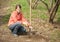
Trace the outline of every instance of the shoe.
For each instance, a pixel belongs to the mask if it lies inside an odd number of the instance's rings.
[[[16,34],[12,34],[16,37],[19,35]]]

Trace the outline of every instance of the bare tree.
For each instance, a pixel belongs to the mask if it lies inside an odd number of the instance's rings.
[[[32,4],[31,8],[33,9],[37,9],[36,8],[38,4],[38,1],[40,0],[32,0]],[[27,0],[27,1],[30,6],[30,0]]]
[[[52,8],[50,12],[50,15],[49,22],[53,23],[53,20],[57,12],[59,5],[60,1],[58,0],[57,0],[55,4]]]
[[[47,3],[46,4],[43,0],[39,0],[43,3],[44,3],[48,10],[48,12],[50,15],[49,22],[52,23],[53,23],[53,21],[58,9],[59,8],[60,0],[54,0],[55,2],[54,6],[53,4],[53,0],[49,0],[51,1],[50,5],[51,4],[50,8]]]
[[[36,0],[35,3],[32,8],[34,8],[38,5],[38,1],[41,1],[46,7],[50,16],[49,18],[49,22],[52,23],[53,23],[53,21],[59,7],[60,1],[60,0],[48,0],[50,1],[50,6],[44,1],[46,0]],[[53,2],[55,1],[55,3]]]

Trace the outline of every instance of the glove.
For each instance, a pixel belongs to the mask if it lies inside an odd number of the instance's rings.
[[[31,32],[33,27],[31,26],[29,26],[29,31]]]

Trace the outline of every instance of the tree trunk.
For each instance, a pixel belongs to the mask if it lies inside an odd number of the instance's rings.
[[[32,9],[35,9],[37,7],[38,3],[39,0],[37,0],[34,2],[34,6],[33,4]]]
[[[49,12],[50,12],[53,6],[53,0],[50,0],[50,5]]]
[[[55,6],[51,9],[50,14],[49,22],[52,23],[53,23],[54,18],[57,12],[59,5],[59,0],[57,0]]]

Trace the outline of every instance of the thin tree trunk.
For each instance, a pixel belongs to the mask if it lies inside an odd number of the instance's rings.
[[[31,8],[34,9],[37,7],[38,3],[39,0],[36,0],[34,3],[33,7]]]
[[[49,12],[50,12],[53,6],[53,0],[50,0],[50,7]]]
[[[53,20],[55,16],[58,9],[59,4],[58,6],[59,0],[57,0],[55,6],[51,9],[49,21],[51,23],[53,23]]]

